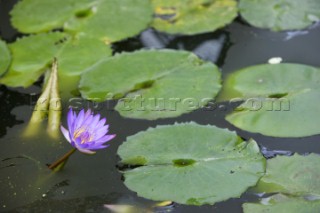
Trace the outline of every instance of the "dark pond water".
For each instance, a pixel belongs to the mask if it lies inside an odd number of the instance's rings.
[[[21,212],[110,212],[102,204],[130,204],[147,207],[153,205],[152,201],[137,197],[136,193],[130,191],[124,186],[121,175],[117,166],[119,159],[116,153],[118,146],[125,141],[126,137],[160,124],[169,124],[192,121],[202,124],[210,124],[236,131],[242,137],[246,139],[253,138],[259,143],[265,156],[269,158],[277,154],[285,154],[289,155],[295,152],[303,154],[312,152],[320,154],[320,136],[301,138],[272,138],[239,130],[227,123],[224,119],[227,112],[231,111],[234,106],[223,103],[218,104],[210,110],[201,109],[174,119],[162,119],[155,121],[136,120],[123,118],[116,112],[112,110],[114,103],[110,102],[99,113],[107,117],[111,127],[111,132],[118,135],[111,143],[110,148],[100,151],[94,156],[89,156],[78,153],[74,154],[63,171],[55,174],[50,173],[46,166],[71,148],[62,137],[58,142],[50,139],[44,134],[30,140],[20,137],[21,133],[30,117],[35,100],[41,89],[39,83],[27,89],[0,87],[1,112],[0,123],[0,211]],[[165,48],[182,49],[194,52],[204,59],[211,61],[219,66],[224,77],[228,74],[238,69],[255,64],[267,63],[270,58],[281,57],[284,62],[300,63],[320,67],[320,26],[316,25],[304,31],[276,33],[251,27],[247,25],[239,19],[227,27],[214,33],[210,33],[194,36],[186,36],[176,37],[158,33],[151,29],[147,30],[137,37],[115,44],[113,48],[115,52],[132,51],[142,48]],[[247,192],[241,198],[233,199],[211,206],[207,205],[199,207],[174,204],[169,208],[159,210],[158,212],[170,211],[176,213],[210,212],[223,213],[230,212],[235,213],[242,212],[241,204],[248,201],[257,201],[260,196]],[[0,36],[10,43],[20,36],[11,28],[8,13],[16,1],[0,1]],[[68,104],[66,101],[63,114],[66,114]],[[63,118],[64,126],[66,121],[65,115]]]

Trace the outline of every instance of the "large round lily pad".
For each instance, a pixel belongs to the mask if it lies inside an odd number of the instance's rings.
[[[257,145],[254,141],[246,142],[241,140],[235,133],[225,129],[221,129],[214,126],[203,126],[193,123],[187,123],[156,127],[127,138],[127,141],[120,146],[118,151],[122,164],[137,167],[124,171],[125,185],[130,189],[137,192],[139,196],[154,200],[169,200],[180,203],[192,205],[212,204],[221,201],[234,197],[239,197],[249,186],[254,186],[260,177],[264,174],[265,164],[265,160],[260,153]]]
[[[193,0],[189,1],[181,0],[152,0],[153,6],[154,8],[155,18],[152,24],[157,30],[163,31],[168,33],[177,34],[194,34],[208,32],[213,31],[220,28],[233,21],[233,20],[237,15],[237,2],[234,0]]]
[[[223,88],[222,99],[234,101],[239,100],[245,101],[237,109],[226,117],[228,121],[237,127],[250,132],[259,133],[270,136],[281,137],[300,137],[320,134],[320,129],[318,128],[320,124],[320,102],[319,98],[320,92],[319,86],[320,78],[320,69],[310,66],[295,64],[278,64],[276,65],[261,65],[245,68],[230,75],[227,79]]]
[[[263,198],[261,202],[262,203],[247,203],[243,204],[243,207],[244,213],[289,213],[287,212],[294,213],[311,213],[320,212],[320,200],[310,201],[312,200],[307,200],[300,198],[292,198],[284,196],[284,195],[279,194],[267,198]]]
[[[64,23],[72,17],[76,16],[77,13],[88,9],[92,6],[95,1],[93,0],[22,0],[17,3],[11,13],[12,18],[11,19],[13,26],[17,28],[20,32],[29,33],[34,33],[41,32],[63,27]]]
[[[154,119],[170,117],[175,117],[199,108],[205,105],[216,96],[220,89],[220,73],[217,67],[213,63],[203,61],[193,54],[189,52],[169,50],[143,50],[132,53],[124,53],[102,61],[89,69],[83,74],[79,85],[82,96],[87,99],[98,101],[102,101],[113,98],[126,97],[118,101],[116,109],[123,116],[133,118],[150,119]]]
[[[293,156],[277,156],[277,157],[267,161],[267,170],[265,176],[264,175],[258,183],[256,189],[257,191],[267,193],[272,193],[279,192],[296,196],[320,196],[320,184],[319,180],[320,172],[320,167],[319,163],[320,159],[320,156],[316,154],[311,154],[307,156],[303,156],[296,154]]]
[[[320,20],[320,1],[316,0],[280,0],[240,0],[239,6],[240,12],[242,17],[252,25],[258,27],[271,29],[275,31],[286,30],[295,30],[302,29],[307,27],[313,23]]]
[[[8,48],[6,43],[4,41],[0,40],[0,76],[7,71],[8,68],[10,64],[11,60],[11,55]]]

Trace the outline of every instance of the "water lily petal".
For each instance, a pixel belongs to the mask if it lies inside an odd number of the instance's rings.
[[[74,131],[78,129],[82,124],[83,122],[85,113],[84,110],[81,110],[76,118],[74,122]]]
[[[95,150],[102,149],[109,147],[109,145],[100,145],[96,146],[90,147],[91,150]]]
[[[86,119],[89,115],[93,114],[92,113],[91,109],[88,109],[85,114],[84,119]]]
[[[83,126],[89,119],[92,119],[93,115],[91,110],[89,108],[85,113],[84,118],[82,124],[79,125]]]
[[[87,116],[86,118],[83,122],[80,128],[83,128],[89,130],[90,128],[91,123],[93,122],[94,116],[92,115]]]
[[[112,135],[106,135],[103,137],[95,141],[96,144],[105,143],[109,141],[115,137],[117,135],[114,134]]]
[[[69,136],[69,131],[62,126],[60,126],[61,131],[66,139],[67,141],[71,143],[70,134]]]
[[[68,113],[67,118],[68,129],[73,132],[73,126],[75,119],[76,118],[74,113],[72,109],[73,108],[70,108]]]
[[[104,118],[102,119],[101,119],[95,127],[95,129],[99,129],[99,128],[103,127],[106,122],[106,119]]]
[[[100,138],[104,136],[108,133],[109,127],[107,124],[106,126],[104,126],[100,128],[95,130],[94,135],[94,141],[96,141],[100,139]]]
[[[86,149],[76,148],[81,152],[87,154],[95,154],[96,152]]]
[[[91,130],[95,130],[98,123],[100,119],[100,114],[98,114],[94,116],[92,120],[92,121],[89,126]]]

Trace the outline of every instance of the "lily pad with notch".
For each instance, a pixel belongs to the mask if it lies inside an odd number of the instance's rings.
[[[19,39],[15,42],[11,44],[9,44],[9,48],[12,54],[12,62],[9,70],[4,77],[0,79],[0,82],[8,86],[16,87],[21,86],[27,87],[34,83],[44,72],[52,60],[55,55],[57,55],[61,48],[69,38],[67,34],[59,32],[55,32],[51,33],[45,33],[34,35],[27,36]]]
[[[302,137],[320,134],[320,129],[318,128],[320,124],[320,101],[319,99],[320,91],[318,87],[320,80],[320,70],[319,68],[298,64],[280,64],[274,65],[265,64],[245,68],[230,74],[225,82],[222,94],[220,99],[234,101],[245,101],[242,104],[226,117],[227,121],[239,128],[247,131],[275,137]]]
[[[27,87],[34,83],[46,70],[51,63],[53,58],[57,56],[58,62],[58,67],[60,79],[62,84],[65,79],[71,76],[78,76],[78,80],[80,75],[86,69],[102,59],[109,57],[112,53],[111,47],[99,40],[83,37],[79,37],[71,38],[69,34],[58,32],[52,33],[43,33],[24,37],[9,45],[9,47],[12,52],[13,61],[8,72],[0,81],[2,83],[6,85],[15,87],[20,86]],[[76,89],[78,85],[74,85],[72,89]]]
[[[124,39],[134,36],[138,34],[143,30],[147,28],[149,24],[152,20],[152,9],[151,5],[149,1],[141,0],[98,0],[96,5],[95,5],[93,14],[87,17],[79,18],[80,17],[75,17],[69,20],[65,25],[65,30],[70,31],[74,33],[78,33],[85,36],[102,40],[106,43],[110,43]]]
[[[203,61],[193,54],[185,51],[163,50],[143,50],[132,53],[125,53],[116,55],[109,59],[103,60],[90,68],[82,75],[79,87],[83,98],[91,100],[98,101],[121,98],[118,102],[115,108],[122,116],[131,118],[146,119],[152,120],[162,118],[175,117],[199,108],[206,105],[210,100],[214,99],[220,89],[220,73],[217,67],[212,63]]]
[[[257,1],[253,0],[240,0],[239,4],[239,8],[241,16],[248,22],[255,27],[266,28],[270,29],[274,31],[289,30],[296,30],[303,29],[320,20],[320,2],[317,0],[306,0],[302,1],[298,0],[261,0]]]
[[[14,27],[16,27],[20,32],[27,33],[33,33],[46,32],[58,28],[62,28],[67,21],[78,14],[82,14],[82,11],[86,11],[98,2],[94,0],[34,0],[22,0],[16,4],[11,12],[11,21]]]
[[[248,142],[244,141],[233,132],[213,126],[204,126],[193,123],[158,126],[139,133],[133,136],[128,137],[126,142],[119,147],[118,153],[121,158],[121,163],[129,166],[130,169],[124,171],[125,185],[130,189],[137,192],[139,196],[154,200],[169,200],[183,204],[194,205],[213,204],[217,202],[240,196],[249,186],[254,186],[259,179],[264,174],[265,166],[265,159],[261,154],[257,145],[252,139]]]
[[[320,159],[320,156],[316,154],[311,154],[306,156],[302,156],[298,154],[291,156],[278,156],[274,158],[267,161],[267,168],[265,176],[262,177],[254,190],[258,192],[269,193],[283,193],[288,195],[304,197],[320,197],[320,184],[318,180],[320,173],[320,167],[318,163]]]

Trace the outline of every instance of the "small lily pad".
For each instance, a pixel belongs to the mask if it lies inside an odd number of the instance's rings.
[[[260,180],[255,190],[259,192],[270,193],[274,193],[278,192],[292,195],[297,196],[320,196],[320,183],[318,179],[320,175],[320,167],[318,163],[320,159],[320,156],[316,154],[311,154],[307,156],[303,156],[296,154],[292,156],[278,156],[274,158],[267,161],[267,170],[265,175]]]
[[[92,14],[87,17],[79,18],[74,18],[69,21],[65,26],[66,30],[85,35],[89,37],[101,39],[107,43],[117,41],[136,35],[146,28],[152,20],[152,8],[150,2],[145,0],[99,0],[97,5],[93,9]]]
[[[11,19],[13,26],[17,28],[20,32],[27,33],[36,33],[40,32],[49,31],[56,28],[62,28],[65,22],[72,17],[76,16],[78,12],[84,11],[88,9],[93,5],[95,1],[91,0],[32,0],[22,0],[17,3],[14,8],[11,12]]]
[[[153,6],[154,8],[155,18],[152,24],[157,30],[163,31],[168,33],[177,34],[190,34],[190,35],[199,33],[210,32],[223,27],[228,24],[232,22],[237,15],[237,2],[234,0],[193,0],[189,1],[181,0],[152,0]]]
[[[265,212],[274,213],[289,213],[287,212],[294,213],[312,213],[319,212],[320,210],[320,201],[318,200],[313,201],[307,200],[300,198],[291,198],[284,195],[278,194],[264,199],[262,199],[261,203],[247,203],[243,204],[243,207],[244,213],[267,213]]]
[[[302,137],[320,134],[320,107],[319,109],[320,101],[319,99],[320,91],[318,87],[320,80],[320,69],[310,66],[295,64],[278,64],[274,65],[261,65],[249,67],[235,72],[228,77],[225,83],[221,97],[223,100],[240,101],[245,101],[237,109],[226,117],[229,122],[239,128],[250,132],[259,133],[269,136],[282,137]]]
[[[313,23],[320,20],[320,1],[316,0],[303,0],[305,1],[297,0],[261,0],[257,1],[253,0],[240,0],[239,7],[240,12],[242,17],[252,25],[256,27],[273,29],[274,31],[289,30],[297,30],[305,28],[309,26]]]
[[[133,168],[124,171],[125,185],[130,189],[137,192],[139,196],[154,200],[168,200],[184,204],[195,205],[211,204],[231,198],[238,197],[251,186],[254,186],[259,179],[264,174],[265,164],[265,160],[259,151],[257,144],[253,141],[246,142],[241,140],[235,133],[225,129],[221,129],[214,126],[203,126],[193,123],[180,124],[161,126],[156,127],[127,138],[127,141],[119,147],[118,152],[122,163],[129,166],[133,166]]]
[[[83,98],[98,101],[102,101],[114,98],[114,99],[124,97],[120,99],[115,109],[123,116],[131,118],[149,119],[151,120],[160,118],[175,117],[199,108],[205,105],[216,96],[220,89],[220,73],[217,67],[213,63],[203,61],[193,54],[189,52],[169,50],[144,50],[131,53],[124,53],[102,61],[90,68],[82,75],[79,87]]]
[[[11,60],[11,55],[8,48],[6,43],[4,41],[0,40],[0,76],[7,71],[8,68],[10,64]]]

